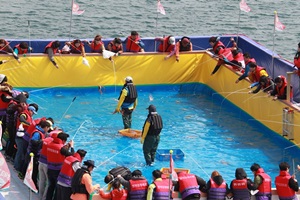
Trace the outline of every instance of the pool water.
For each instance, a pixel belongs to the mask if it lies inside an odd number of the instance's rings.
[[[254,162],[259,163],[272,178],[273,188],[275,176],[279,173],[278,164],[283,160],[289,162],[292,174],[294,165],[299,164],[299,149],[292,147],[292,143],[263,127],[254,120],[211,91],[204,94],[197,92],[183,91],[182,87],[171,87],[164,90],[138,88],[138,105],[133,114],[132,128],[141,130],[148,113],[146,109],[150,104],[154,104],[157,108],[158,113],[162,116],[164,127],[161,134],[159,149],[181,149],[185,155],[184,160],[175,160],[175,168],[188,168],[193,173],[208,181],[212,170],[218,170],[228,183],[234,178],[235,168],[242,167],[246,170],[248,177],[254,178],[249,169]],[[74,136],[75,150],[82,148],[88,152],[85,159],[95,160],[97,167],[93,172],[93,181],[105,186],[103,179],[111,168],[122,165],[132,169],[140,169],[149,182],[153,180],[151,174],[154,169],[160,169],[164,167],[169,167],[169,161],[156,160],[154,166],[149,167],[145,165],[140,139],[134,139],[122,136],[118,132],[123,126],[120,114],[112,114],[117,104],[120,87],[104,88],[99,91],[97,87],[81,89],[58,89],[52,88],[37,90],[30,90],[30,99],[29,103],[34,102],[40,106],[37,117],[45,116],[54,118],[56,126],[62,127],[70,136],[71,140]]]

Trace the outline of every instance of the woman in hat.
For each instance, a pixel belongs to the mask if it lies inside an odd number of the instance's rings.
[[[83,162],[83,166],[79,169],[76,172],[73,177],[71,185],[72,189],[72,193],[71,198],[73,200],[88,200],[89,198],[89,196],[93,191],[101,189],[99,184],[93,185],[92,184],[92,180],[91,173],[95,167],[94,161],[92,160],[88,160]]]

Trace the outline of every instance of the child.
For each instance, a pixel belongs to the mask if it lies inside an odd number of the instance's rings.
[[[100,194],[101,197],[105,199],[118,200],[126,200],[127,198],[127,190],[126,190],[122,188],[121,189],[121,184],[119,180],[117,179],[115,179],[112,184],[113,188],[113,190],[109,193],[104,193],[103,189],[101,189],[99,190]]]

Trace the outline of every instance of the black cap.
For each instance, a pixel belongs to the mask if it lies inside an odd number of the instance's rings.
[[[87,160],[82,163],[88,167],[92,167],[91,166],[95,168],[96,167],[94,161],[92,160]]]
[[[148,108],[145,109],[148,109],[150,113],[151,112],[156,112],[156,107],[155,106],[151,104],[151,106],[150,104]]]

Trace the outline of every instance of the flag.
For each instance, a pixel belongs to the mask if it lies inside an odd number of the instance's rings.
[[[172,156],[172,152],[174,151],[170,150],[170,172],[172,179],[172,180],[177,181],[178,181],[178,177],[176,172],[174,168],[174,162]]]
[[[157,5],[157,12],[162,13],[160,14],[166,15],[164,8],[161,3],[160,0],[158,0]]]
[[[6,161],[1,152],[0,153],[0,188],[1,190],[9,188],[10,184],[10,181],[11,177],[9,169],[7,165]]]
[[[247,4],[245,0],[241,0],[240,4],[239,2],[240,10],[241,10],[245,12],[250,12],[251,10],[251,9]]]
[[[33,165],[33,156],[31,156],[31,158],[29,159],[31,159],[29,164],[28,165],[25,177],[23,183],[24,181],[24,184],[28,186],[30,189],[36,193],[38,193],[38,191],[35,185],[35,184],[32,179]]]
[[[77,4],[73,1],[72,10],[72,14],[75,15],[79,15],[83,14],[85,10],[79,10],[79,5]]]
[[[286,28],[285,25],[282,24],[279,20],[279,18],[276,11],[275,12],[275,29],[278,31],[282,31]]]

